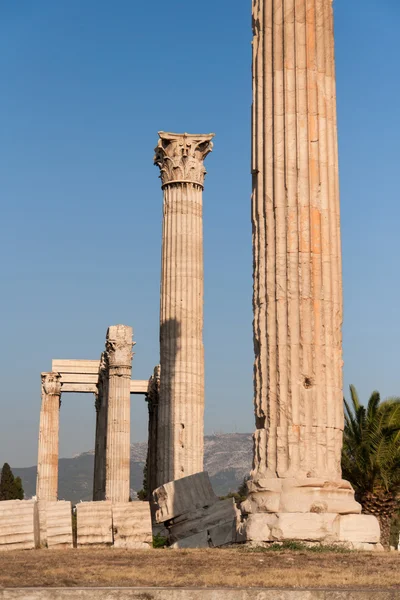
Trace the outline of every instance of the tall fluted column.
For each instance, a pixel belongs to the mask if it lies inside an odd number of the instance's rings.
[[[205,135],[173,134],[161,132],[155,156],[155,164],[160,168],[162,185],[164,194],[160,323],[160,353],[161,375],[158,430],[157,485],[203,471],[204,397],[204,355],[202,334],[203,330],[203,242],[202,219],[202,194],[205,174],[204,159],[211,151],[213,134]]]
[[[252,162],[253,183],[252,208],[254,266],[254,338],[255,358],[254,373],[256,426],[254,460],[250,490],[252,499],[266,510],[278,506],[285,511],[290,503],[278,502],[278,495],[291,485],[308,490],[323,487],[326,493],[332,488],[345,495],[356,513],[360,507],[351,504],[352,489],[341,477],[341,455],[343,426],[342,365],[342,288],[333,21],[332,0],[253,0],[253,77]],[[263,498],[254,496],[258,492],[264,492]]]
[[[41,373],[41,391],[42,399],[41,404],[39,434],[37,477],[36,494],[39,501],[56,501],[58,490],[58,470],[59,448],[59,417],[61,390],[60,374],[56,373]]]
[[[93,491],[93,501],[105,500],[106,462],[107,417],[108,409],[108,369],[106,353],[102,352],[100,363],[95,406],[96,410],[96,430],[95,447],[94,468]]]
[[[114,502],[128,502],[130,494],[130,387],[132,364],[133,331],[131,327],[123,325],[109,327],[107,332],[106,345],[106,358],[108,369],[107,433],[106,438],[106,490],[105,499]]]

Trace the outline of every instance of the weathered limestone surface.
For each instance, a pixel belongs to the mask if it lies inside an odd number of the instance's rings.
[[[178,480],[169,482],[153,491],[153,495],[154,501],[157,506],[156,513],[156,521],[160,523],[191,512],[193,513],[196,509],[201,508],[215,504],[218,499],[213,490],[207,472],[202,472]]]
[[[113,541],[112,520],[112,503],[103,501],[105,502],[85,502],[77,504],[77,543],[78,547],[89,545],[93,546],[112,545]]]
[[[237,534],[237,526],[240,514],[233,499],[228,499],[220,501],[214,493],[207,472],[202,472],[164,485],[154,491],[153,497],[157,507],[155,516],[158,523],[163,522],[169,533],[169,540],[173,548],[190,548],[215,547],[235,543]]]
[[[40,416],[38,456],[37,479],[36,493],[38,500],[57,500],[58,484],[58,464],[59,442],[59,415],[61,391],[60,375],[57,373],[41,373],[42,389],[42,398]]]
[[[253,183],[252,208],[254,275],[253,297],[255,366],[254,373],[256,430],[254,458],[248,499],[242,507],[244,513],[305,513],[291,517],[295,534],[301,536],[301,522],[325,520],[330,513],[348,514],[361,512],[350,485],[341,478],[341,453],[344,422],[342,387],[342,283],[334,46],[332,0],[253,0],[253,74],[252,165]],[[292,525],[280,517],[284,533]]]
[[[238,542],[279,542],[287,540],[298,540],[328,544],[336,543],[343,544],[351,548],[359,550],[381,550],[380,539],[380,529],[378,521],[374,517],[365,515],[339,515],[335,513],[290,513],[286,512],[273,514],[257,513],[248,515],[244,523],[239,523],[237,539]]]
[[[73,546],[72,523],[72,509],[71,502],[65,501],[40,501],[38,504],[40,528],[40,546],[59,549],[64,548],[70,548]]]
[[[202,209],[202,194],[205,172],[204,159],[211,152],[213,135],[191,135],[160,132],[154,162],[160,169],[164,194],[163,211],[162,260],[160,322],[160,351],[161,377],[158,427],[157,486],[199,472],[203,470],[204,368],[203,331],[203,252]]]
[[[190,543],[194,543],[194,536],[198,536],[206,534],[206,546],[216,547],[236,542],[237,528],[237,522],[239,517],[239,513],[234,501],[231,497],[230,499],[219,501],[208,507],[200,509],[176,519],[172,520],[168,527],[170,535],[170,541],[178,543],[177,547],[183,547],[178,542],[193,538]]]
[[[368,515],[347,515],[345,516],[341,516],[337,525],[337,531],[338,539],[341,541],[351,542],[356,544],[360,543],[377,544],[380,542],[380,528],[379,523],[375,517]]]
[[[0,502],[0,551],[5,550],[30,550],[39,547],[39,524],[37,502],[32,500],[13,500],[9,501],[4,501]]]
[[[133,331],[131,327],[123,325],[118,325],[108,328],[106,343],[106,358],[108,370],[107,397],[107,413],[106,458],[106,488],[105,499],[114,502],[128,502],[130,493],[130,387],[132,364]]]
[[[249,497],[242,505],[242,510],[246,513],[260,512],[319,513],[331,513],[346,514],[361,513],[361,505],[355,502],[353,489],[349,483],[343,480],[336,481],[326,481],[321,478],[309,478],[300,480],[293,478],[264,478],[248,482]]]
[[[113,533],[114,537],[114,546],[118,548],[141,549],[147,549],[152,547],[152,525],[150,507],[149,502],[131,502],[127,503],[116,504],[112,506]]]

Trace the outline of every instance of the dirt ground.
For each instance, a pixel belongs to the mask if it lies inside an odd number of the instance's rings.
[[[74,586],[159,586],[180,587],[184,586],[215,587],[326,587],[338,588],[349,587],[400,588],[400,553],[324,553],[318,554],[307,551],[258,552],[241,549],[182,550],[155,549],[146,551],[131,551],[109,548],[103,549],[42,550],[11,552],[0,552],[0,587],[39,586],[53,587]]]

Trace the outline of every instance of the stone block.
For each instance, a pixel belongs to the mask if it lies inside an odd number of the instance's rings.
[[[110,502],[102,501],[97,502],[86,502],[77,504],[77,543],[78,547],[87,546],[95,546],[112,545],[113,541],[112,522],[112,506]]]
[[[379,543],[378,544],[366,543],[358,543],[354,542],[349,544],[349,547],[354,550],[361,551],[385,552],[383,545]]]
[[[46,512],[47,544],[48,548],[55,548],[59,549],[64,548],[70,548],[73,546],[72,523],[72,509],[71,502],[66,501],[48,502],[47,505]]]
[[[113,532],[114,544],[115,548],[123,548],[136,549],[140,548],[144,549],[152,547],[152,525],[150,507],[149,502],[138,502],[123,503],[113,504],[112,509]]]
[[[341,515],[336,524],[336,531],[339,541],[355,543],[361,543],[378,544],[380,541],[380,526],[376,517],[369,515]]]
[[[196,510],[186,515],[186,518],[180,517],[172,522],[169,527],[170,535],[173,542],[196,534],[208,530],[213,527],[228,524],[236,524],[239,515],[239,511],[236,507],[234,500],[231,498],[225,500],[219,501],[208,507]]]
[[[276,541],[292,540],[313,541],[319,541],[329,543],[333,542],[337,540],[337,522],[340,517],[336,514],[324,513],[325,514],[309,513],[278,513],[276,522],[271,528],[271,540]]]
[[[271,529],[277,524],[278,520],[276,514],[258,513],[256,514],[251,514],[246,517],[243,523],[240,523],[238,527],[237,542],[244,542],[251,541],[258,542],[267,542],[271,540]]]
[[[207,472],[201,472],[165,484],[153,491],[153,497],[157,507],[155,516],[158,523],[164,522],[184,514],[192,512],[197,509],[215,504],[219,500],[214,493]]]
[[[206,530],[201,532],[183,539],[178,540],[172,544],[171,543],[171,548],[175,549],[192,548],[209,548],[208,538],[208,534]]]
[[[312,478],[305,479],[288,479],[283,481],[279,512],[327,513],[348,514],[361,514],[361,505],[354,500],[354,491],[349,482],[343,480],[337,481],[326,481],[322,479]]]
[[[219,547],[232,544],[236,542],[237,530],[236,520],[230,522],[214,526],[208,529],[209,545],[213,547]]]
[[[11,501],[4,501],[0,502],[0,550],[28,550],[39,547],[39,523],[37,502],[32,500],[13,500]]]

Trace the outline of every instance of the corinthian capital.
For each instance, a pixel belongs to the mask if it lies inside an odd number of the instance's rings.
[[[133,331],[132,327],[123,325],[109,326],[106,339],[106,355],[104,358],[110,367],[131,367],[133,355],[132,349],[134,344],[133,341]]]
[[[50,395],[61,396],[61,376],[59,373],[51,372],[41,373],[42,391],[42,395]]]
[[[160,176],[163,186],[173,183],[192,183],[203,186],[206,170],[204,166],[204,160],[208,154],[212,151],[213,146],[212,139],[215,134],[177,134],[173,133],[159,132],[159,140],[155,151],[154,164],[159,167],[161,172]]]

